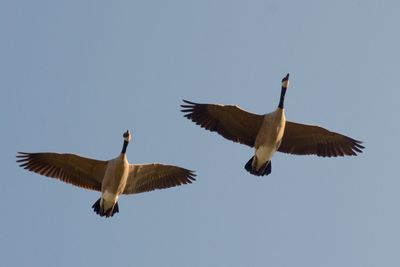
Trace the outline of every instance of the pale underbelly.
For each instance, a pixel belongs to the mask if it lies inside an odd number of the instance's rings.
[[[256,163],[256,169],[258,169],[262,167],[266,162],[270,161],[276,151],[276,150],[275,146],[261,146],[257,148],[255,152],[255,156],[257,160]]]
[[[102,193],[101,202],[101,207],[106,211],[113,207],[114,205],[118,200],[118,194],[111,193],[106,190]]]

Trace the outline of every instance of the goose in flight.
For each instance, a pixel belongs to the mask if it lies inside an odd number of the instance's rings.
[[[203,104],[182,100],[186,103],[181,105],[184,116],[203,128],[218,133],[227,139],[255,148],[255,155],[245,164],[245,169],[252,174],[259,176],[267,175],[271,173],[271,159],[276,151],[292,154],[301,155],[308,155],[312,154],[323,157],[354,156],[363,151],[362,142],[338,133],[330,131],[319,126],[309,125],[286,121],[284,107],[284,101],[289,82],[289,73],[282,80],[281,92],[278,106],[276,110],[270,113],[264,115],[254,114],[246,111],[237,106],[231,105]]]
[[[127,159],[126,152],[127,147],[131,139],[131,134],[129,130],[123,134],[124,140],[122,150],[117,158],[106,161],[92,159],[79,156],[74,154],[42,153],[32,153],[18,152],[17,161],[24,169],[46,176],[55,178],[67,183],[80,187],[97,191],[101,191],[101,197],[96,201],[92,207],[96,213],[103,217],[109,217],[119,212],[118,199],[121,194],[134,194],[192,183],[195,179],[195,175],[193,171],[175,166],[156,163],[148,164],[129,164]]]

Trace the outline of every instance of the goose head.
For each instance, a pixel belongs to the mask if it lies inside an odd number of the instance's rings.
[[[282,88],[288,89],[287,88],[289,84],[289,72],[282,80]]]
[[[129,130],[127,130],[123,135],[124,140],[123,147],[121,153],[124,154],[126,153],[126,150],[129,143],[131,139],[131,134]]]
[[[129,142],[131,141],[132,136],[130,131],[128,129],[126,132],[125,131],[123,135],[124,141]]]
[[[282,80],[281,93],[280,100],[278,106],[278,108],[283,109],[284,107],[284,100],[286,91],[289,84],[289,72]]]

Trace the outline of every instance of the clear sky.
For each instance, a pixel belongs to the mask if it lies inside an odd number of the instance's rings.
[[[0,180],[0,253],[2,266],[214,266],[343,267],[400,266],[400,230],[398,156],[400,129],[398,121],[399,94],[397,82],[400,71],[399,1],[346,0],[328,1],[243,1],[187,0],[105,1],[4,1],[0,1],[0,104],[2,176]],[[182,99],[208,103],[237,104],[254,113],[268,113],[278,105],[281,78],[288,72],[292,81],[286,95],[286,115],[288,120],[319,125],[363,141],[367,149],[358,157],[327,159],[308,156],[274,155],[272,175],[261,178],[249,175],[243,167],[254,151],[206,131],[184,118],[179,106]],[[68,152],[105,160],[116,157],[122,148],[122,133],[127,129],[133,131],[133,141],[128,148],[128,160],[135,163],[160,162],[178,165],[197,171],[197,181],[193,185],[119,198],[120,213],[110,219],[99,218],[90,207],[99,198],[99,193],[82,189],[23,170],[15,162],[16,151],[38,152],[43,151]]]

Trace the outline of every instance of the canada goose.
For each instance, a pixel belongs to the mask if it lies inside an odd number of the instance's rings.
[[[207,130],[218,133],[227,139],[255,148],[255,155],[245,164],[245,169],[251,173],[258,176],[267,175],[271,173],[271,159],[276,151],[293,154],[302,155],[306,155],[313,154],[324,157],[351,156],[362,152],[363,147],[362,142],[343,135],[338,133],[332,132],[318,126],[308,125],[287,121],[285,120],[284,103],[285,94],[289,83],[289,73],[282,80],[281,92],[278,106],[276,110],[270,113],[263,115],[254,114],[246,111],[237,106],[229,105],[201,104],[183,100],[186,104],[181,105],[184,116]]]
[[[129,164],[126,155],[126,150],[131,138],[131,134],[129,130],[123,134],[124,140],[122,150],[119,156],[114,159],[104,161],[82,157],[74,154],[42,153],[32,153],[18,152],[17,157],[21,167],[30,171],[46,176],[56,178],[64,182],[72,184],[76,186],[97,191],[101,191],[101,197],[96,201],[92,207],[97,214],[108,217],[112,216],[119,211],[118,203],[118,199],[121,194],[133,194],[172,187],[190,183],[195,180],[195,176],[194,172],[180,167],[156,163],[148,164]]]

